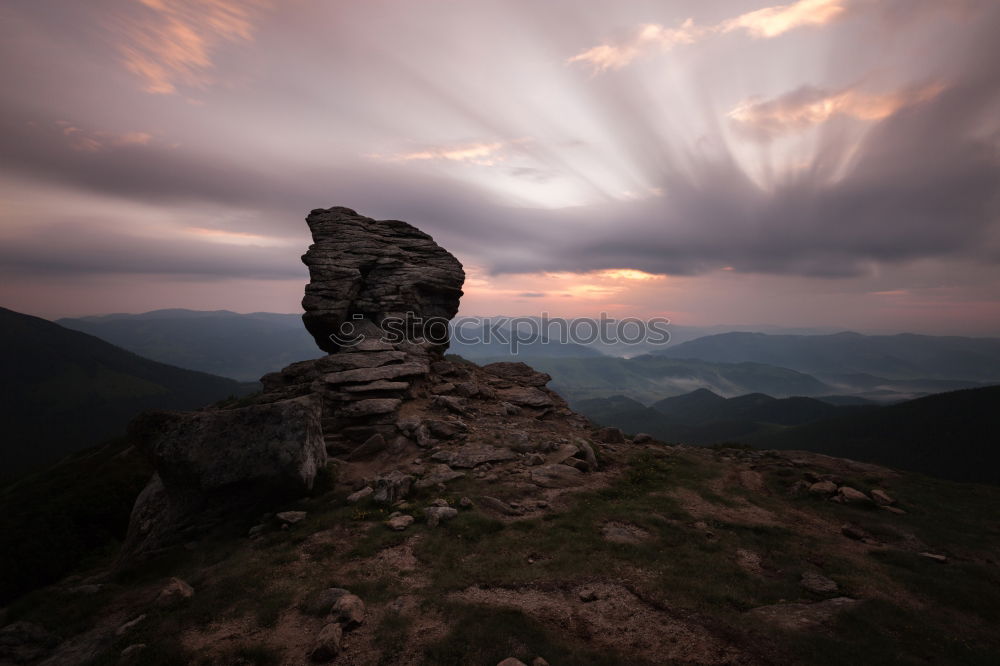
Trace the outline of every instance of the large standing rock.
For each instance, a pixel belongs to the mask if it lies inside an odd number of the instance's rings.
[[[404,316],[407,312],[416,317],[450,319],[457,313],[464,276],[462,266],[454,256],[436,244],[430,236],[405,222],[393,220],[377,221],[363,216],[348,208],[314,209],[307,218],[314,242],[302,259],[309,269],[311,280],[302,303],[304,311],[303,322],[322,350],[332,353],[342,347],[329,336],[344,333],[343,325],[348,322],[355,323],[354,317],[378,324],[389,316]],[[418,323],[413,332],[418,334],[423,331]]]

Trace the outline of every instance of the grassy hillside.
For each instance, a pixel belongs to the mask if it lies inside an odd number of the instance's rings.
[[[748,442],[760,448],[800,449],[883,464],[951,479],[1000,483],[1000,445],[997,440],[1000,429],[1000,386],[944,393],[899,404],[807,424],[749,438]]]
[[[4,371],[0,379],[0,416],[4,424],[4,436],[0,454],[0,477],[8,479],[33,466],[55,461],[62,456],[122,433],[127,422],[141,410],[153,408],[190,409],[200,407],[223,398],[248,392],[249,387],[232,380],[173,367],[141,357],[86,334],[64,328],[46,320],[0,308],[0,358]]]

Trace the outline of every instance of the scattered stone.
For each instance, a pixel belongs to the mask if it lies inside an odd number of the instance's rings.
[[[355,504],[366,498],[367,498],[374,494],[374,488],[367,486],[349,495],[346,499],[347,502],[351,504]]]
[[[848,486],[842,486],[837,489],[838,497],[841,498],[845,503],[854,504],[871,504],[873,500],[868,496],[862,492]]]
[[[650,535],[647,531],[635,525],[626,523],[608,522],[601,529],[604,540],[614,543],[627,544],[639,544],[649,539]]]
[[[838,591],[838,587],[837,583],[823,575],[813,571],[807,571],[802,574],[800,584],[802,588],[810,592],[820,595],[825,595],[834,593]]]
[[[434,466],[425,473],[424,476],[415,482],[414,487],[419,490],[437,487],[439,485],[443,485],[456,479],[464,477],[465,473],[454,470],[446,464],[439,464]]]
[[[545,463],[545,457],[538,453],[532,453],[525,457],[524,462],[525,466],[536,466],[541,465]]]
[[[565,465],[557,464],[548,464],[532,468],[529,473],[529,478],[530,482],[541,487],[548,488],[565,488],[579,485],[582,479],[582,473],[574,468]]]
[[[846,524],[841,527],[841,533],[845,536],[851,539],[861,541],[867,538],[868,536],[866,532],[857,526],[849,524]]]
[[[342,624],[345,630],[349,630],[358,626],[364,622],[366,611],[364,602],[356,595],[348,593],[341,596],[335,601],[331,610],[332,615]]]
[[[168,583],[159,593],[156,599],[156,605],[163,607],[172,607],[190,599],[194,596],[194,589],[187,583],[181,579],[174,577]]]
[[[520,515],[520,511],[499,499],[488,496],[481,496],[479,499],[480,506],[486,509],[508,516],[515,516]]]
[[[600,429],[597,433],[597,439],[602,442],[612,444],[621,444],[626,442],[626,439],[621,429],[612,427],[606,427]]]
[[[811,484],[808,488],[809,494],[830,496],[837,492],[837,485],[830,481],[820,481]]]
[[[142,653],[146,650],[147,645],[143,643],[139,643],[130,645],[123,649],[120,654],[122,664],[138,664]]]
[[[414,482],[414,478],[397,470],[393,470],[387,474],[376,477],[373,482],[374,488],[373,500],[377,503],[382,504],[393,504],[405,498],[410,492]]]
[[[430,459],[458,468],[474,468],[485,463],[494,462],[499,462],[516,459],[518,454],[506,448],[502,448],[480,443],[468,443],[455,450],[442,450],[432,455]]]
[[[450,507],[429,507],[424,510],[428,526],[433,528],[442,522],[450,520],[458,515],[458,510]]]
[[[789,631],[801,631],[815,629],[830,623],[840,613],[853,607],[862,602],[845,597],[838,597],[814,603],[782,603],[755,608],[746,613],[750,616]]]
[[[885,506],[892,505],[896,503],[895,499],[890,496],[884,491],[880,489],[874,489],[870,493],[875,502],[881,506]]]
[[[324,616],[329,614],[336,603],[341,597],[350,594],[348,590],[341,588],[326,588],[310,594],[300,607],[303,612],[318,617]]]
[[[307,517],[307,512],[301,511],[286,511],[284,512],[280,512],[276,514],[276,518],[283,523],[290,525],[293,525],[299,523]]]
[[[341,644],[343,636],[343,629],[341,625],[335,622],[331,622],[324,625],[317,636],[316,641],[310,655],[311,660],[317,662],[328,662],[334,660],[339,654],[341,650]]]
[[[927,552],[922,552],[918,554],[922,557],[929,559],[938,563],[944,564],[948,563],[948,558],[944,555]]]
[[[137,617],[119,626],[116,630],[115,635],[120,637],[127,633],[144,621],[148,615],[142,614]]]
[[[403,514],[391,518],[385,522],[390,529],[397,531],[403,531],[413,523],[415,519],[411,515]]]

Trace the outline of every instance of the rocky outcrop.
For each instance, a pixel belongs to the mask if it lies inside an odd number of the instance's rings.
[[[135,505],[125,550],[127,556],[161,549],[273,494],[304,495],[328,460],[337,467],[342,483],[356,490],[347,500],[393,506],[413,490],[437,489],[467,474],[486,479],[496,464],[535,489],[562,489],[578,484],[585,473],[598,470],[593,448],[578,435],[591,426],[545,385],[551,378],[522,363],[496,363],[483,367],[442,356],[447,344],[447,322],[457,311],[464,274],[458,261],[428,236],[404,222],[371,220],[343,207],[312,211],[308,220],[315,242],[303,258],[313,279],[306,288],[304,323],[328,356],[296,363],[260,379],[264,390],[241,409],[214,408],[192,413],[160,412],[143,415],[132,424],[131,437],[152,462],[157,473]],[[333,344],[329,334],[342,332],[344,323],[352,323],[358,336],[354,344]],[[431,336],[415,318],[437,318],[444,328]],[[404,336],[386,320],[410,315]],[[451,509],[427,517],[434,522],[448,519]],[[569,453],[556,461],[543,456],[567,448]]]
[[[309,269],[311,280],[302,303],[304,324],[322,350],[333,353],[343,346],[330,336],[348,332],[343,326],[350,321],[357,329],[360,322],[371,322],[379,326],[387,317],[411,317],[409,332],[421,334],[423,326],[411,318],[437,319],[446,323],[457,313],[464,276],[462,266],[455,257],[436,244],[430,236],[405,222],[393,220],[377,221],[363,216],[348,208],[314,209],[307,218],[314,242],[302,259]],[[447,326],[442,330],[447,340]]]

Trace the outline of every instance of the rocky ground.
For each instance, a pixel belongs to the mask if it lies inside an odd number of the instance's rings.
[[[24,599],[6,610],[0,650],[11,663],[260,664],[496,664],[510,656],[528,664],[688,663],[994,663],[1000,652],[996,621],[1000,619],[998,494],[995,488],[940,482],[858,463],[810,454],[669,446],[546,416],[548,407],[522,408],[509,415],[496,401],[467,400],[462,416],[432,399],[416,408],[422,418],[452,423],[453,438],[414,452],[332,463],[339,479],[256,519],[223,526],[193,542],[128,568],[94,570]]]

